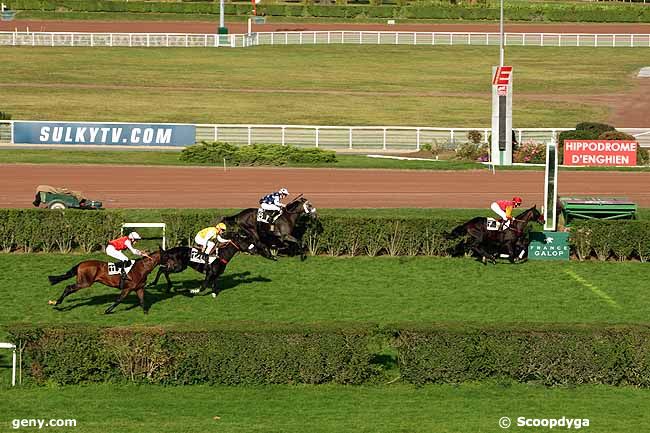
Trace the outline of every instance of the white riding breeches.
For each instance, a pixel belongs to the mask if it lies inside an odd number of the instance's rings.
[[[206,240],[201,237],[197,235],[195,238],[195,243],[201,246],[203,249],[205,253],[210,254],[213,250],[216,245],[216,243],[209,240]]]
[[[265,203],[261,203],[260,207],[263,209],[271,211],[280,211],[283,209],[279,206],[274,204]]]
[[[492,210],[503,219],[507,219],[507,217],[506,212],[498,205],[499,204],[495,202],[491,204],[491,210]]]
[[[124,261],[131,260],[125,254],[118,250],[112,245],[108,245],[106,248],[106,254],[118,260],[119,261]]]

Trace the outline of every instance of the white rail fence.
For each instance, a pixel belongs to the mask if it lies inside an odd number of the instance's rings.
[[[292,145],[302,147],[317,147],[326,149],[346,151],[416,151],[426,144],[446,149],[454,149],[463,144],[469,142],[468,131],[477,131],[481,132],[481,141],[487,143],[491,132],[490,128],[447,128],[425,127],[371,126],[266,125],[239,124],[196,124],[196,142],[207,141],[223,141],[238,145],[263,144],[273,144]],[[572,128],[514,128],[515,134],[519,143],[545,143],[558,136],[560,132]],[[650,148],[650,128],[618,128],[636,137],[641,146]],[[13,144],[12,121],[0,121],[0,144]],[[59,145],[46,145],[53,148]],[[73,145],[78,148],[84,145]]]
[[[242,47],[262,45],[364,44],[375,45],[467,45],[490,46],[499,45],[499,33],[461,32],[392,32],[370,31],[304,31],[302,32],[262,32],[247,34],[233,34],[227,35],[203,34],[155,33],[90,33],[68,32],[0,32],[0,46],[105,47]],[[594,47],[650,47],[650,34],[522,33],[505,33],[505,44],[512,46]]]

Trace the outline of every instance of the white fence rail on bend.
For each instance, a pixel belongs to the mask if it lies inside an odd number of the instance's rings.
[[[238,145],[263,144],[273,144],[292,145],[302,147],[317,147],[326,149],[348,151],[371,151],[376,152],[389,151],[414,151],[427,144],[446,149],[455,149],[459,146],[468,142],[468,131],[480,131],[482,142],[486,143],[491,132],[490,128],[446,128],[424,127],[374,126],[330,126],[308,125],[267,125],[245,124],[198,124],[196,128],[196,142],[207,141],[223,141]],[[546,143],[559,135],[559,133],[570,128],[514,128],[515,134],[519,143]],[[650,148],[650,128],[618,128],[636,137],[641,146]],[[0,144],[13,144],[12,121],[0,121]]]
[[[0,32],[0,46],[109,47],[243,47],[263,45],[363,44],[374,45],[463,45],[488,46],[499,45],[499,33],[463,32],[393,32],[371,31],[305,31],[301,32],[261,32],[249,34],[232,34],[228,35],[206,34],[150,33],[26,32]],[[522,33],[505,33],[505,44],[511,46],[598,47],[650,47],[650,34]]]

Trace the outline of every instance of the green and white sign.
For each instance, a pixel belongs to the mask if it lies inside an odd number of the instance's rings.
[[[530,233],[530,244],[528,248],[528,258],[531,260],[569,260],[570,254],[570,249],[568,239],[570,234],[566,232],[558,232],[545,231],[541,232],[534,232]]]

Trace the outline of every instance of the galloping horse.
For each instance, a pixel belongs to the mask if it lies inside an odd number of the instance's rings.
[[[497,255],[499,251],[506,251],[512,264],[515,261],[517,248],[521,250],[528,243],[525,242],[526,228],[529,222],[536,221],[543,224],[544,222],[543,214],[534,206],[524,211],[511,221],[510,226],[503,230],[487,230],[487,217],[477,217],[453,229],[450,233],[445,236],[448,239],[454,239],[464,235],[469,235],[471,239],[468,245],[473,251],[479,255],[485,264],[487,259],[496,264],[496,254],[488,252],[491,247],[496,247]]]
[[[81,289],[89,287],[95,282],[99,282],[107,286],[119,288],[120,286],[121,275],[108,275],[108,262],[97,260],[87,260],[81,262],[73,267],[63,275],[48,276],[51,286],[60,282],[76,276],[76,282],[65,287],[63,294],[55,301],[47,301],[51,305],[60,305],[65,297]],[[130,271],[119,295],[114,303],[105,310],[105,314],[109,314],[131,291],[135,291],[139,299],[139,303],[146,315],[148,312],[148,308],[144,302],[144,292],[147,276],[160,262],[161,254],[160,250],[152,253],[147,257],[136,260]]]
[[[305,215],[315,218],[317,217],[316,210],[306,198],[300,196],[288,203],[281,216],[274,223],[275,229],[272,233],[268,228],[270,224],[257,221],[258,208],[248,208],[235,215],[223,218],[221,221],[227,224],[236,224],[243,230],[252,236],[255,244],[266,257],[271,257],[270,249],[275,248],[288,247],[290,243],[300,247],[300,240],[296,239],[292,234],[299,217]],[[300,248],[301,252],[304,250]]]
[[[167,292],[171,291],[172,283],[168,274],[182,272],[189,266],[201,273],[207,274],[202,284],[203,289],[211,286],[213,296],[216,297],[220,291],[218,288],[218,277],[224,272],[227,265],[234,255],[241,251],[254,254],[256,251],[249,238],[236,233],[226,246],[219,248],[217,257],[211,264],[199,263],[190,260],[192,247],[176,247],[162,252],[159,269],[152,285],[156,285],[161,275],[165,276],[167,283]],[[198,293],[198,289],[191,293]]]

